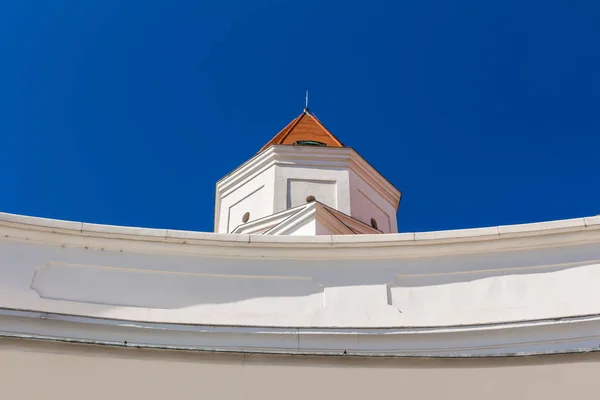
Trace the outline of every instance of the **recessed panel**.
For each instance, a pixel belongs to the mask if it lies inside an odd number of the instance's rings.
[[[313,201],[313,199],[331,207],[337,209],[337,185],[335,181],[306,180],[296,179],[288,179],[288,186],[287,207],[290,208],[304,204],[307,202],[307,198]]]
[[[503,318],[526,319],[542,319],[550,317],[560,310],[563,315],[583,315],[589,313],[589,305],[597,305],[600,301],[600,293],[598,289],[600,282],[600,263],[569,268],[563,267],[542,268],[535,270],[522,269],[508,270],[476,271],[466,274],[417,274],[413,276],[407,275],[399,277],[390,285],[390,303],[406,315],[428,316],[435,319],[441,316],[479,313]]]
[[[277,314],[283,305],[291,307],[297,312],[304,310],[313,310],[321,307],[323,287],[308,277],[262,276],[191,273],[179,273],[166,271],[117,268],[105,266],[94,266],[50,263],[36,270],[31,286],[42,298],[107,305],[161,309],[178,309],[196,306],[200,312],[202,307],[207,307],[216,312],[230,313],[241,312],[263,315],[267,313]]]

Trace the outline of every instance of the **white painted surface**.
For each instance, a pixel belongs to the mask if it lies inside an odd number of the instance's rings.
[[[273,183],[273,170],[269,169],[259,174],[241,185],[234,190],[224,195],[220,199],[220,212],[215,216],[218,217],[217,232],[226,233],[231,232],[234,228],[242,223],[242,217],[246,212],[250,212],[250,220],[255,220],[273,214],[273,204],[272,199],[274,191]]]
[[[266,217],[255,219],[246,223],[242,223],[232,230],[232,234],[248,234],[261,235],[282,224],[292,218],[305,207],[310,206],[306,203],[305,205],[286,210],[282,212],[270,215]]]
[[[304,236],[329,235],[381,234],[381,231],[375,229],[330,207],[324,205],[317,201],[314,201],[253,221],[239,225],[231,233],[238,234],[267,235],[274,235],[278,236],[283,235]]]
[[[312,220],[306,224],[291,233],[290,234],[294,236],[306,236],[317,235],[316,231],[317,229],[315,220]]]
[[[394,203],[384,199],[371,185],[377,184],[384,178],[380,177],[373,183],[369,184],[356,173],[352,170],[350,174],[351,206],[351,216],[363,222],[368,225],[371,225],[371,217],[377,221],[378,229],[385,233],[394,233],[398,232],[396,215],[398,204],[394,198]]]
[[[308,196],[312,196],[317,200],[337,210],[337,182],[320,179],[300,179],[288,178],[287,181],[288,185],[287,200],[288,201],[287,208],[290,208],[305,204]]]
[[[269,216],[306,203],[307,196],[312,195],[320,202],[334,209],[358,219],[370,226],[372,217],[378,221],[379,227],[384,233],[397,232],[396,214],[401,193],[353,150],[349,148],[329,148],[306,146],[272,146],[254,157],[217,183],[217,190],[215,212],[215,232],[232,233],[242,222],[242,217],[246,212],[250,212],[250,222]]]
[[[596,289],[600,283],[600,224],[586,224],[587,218],[538,224],[504,233],[497,228],[489,228],[431,233],[343,236],[289,236],[233,235],[93,225],[0,214],[0,310],[29,310],[27,315],[2,317],[5,335],[76,335],[81,340],[112,340],[128,325],[152,324],[131,334],[142,343],[160,345],[192,344],[201,348],[234,348],[251,351],[279,351],[334,352],[345,348],[361,354],[373,352],[396,354],[495,354],[508,352],[553,351],[590,347],[598,340],[596,315],[600,315],[600,304]],[[178,333],[182,328],[205,332],[211,326],[230,326],[228,333],[216,330],[197,342],[187,342]],[[79,322],[48,323],[61,315],[87,319]],[[281,344],[290,339],[293,347]]]
[[[546,268],[537,268],[509,271],[489,271],[466,274],[460,278],[451,278],[439,279],[433,276],[400,277],[390,286],[392,304],[404,313],[426,315],[430,318],[420,318],[425,321],[440,314],[459,315],[480,314],[484,312],[492,314],[504,321],[549,318],[553,315],[583,315],[589,313],[596,313],[600,304],[600,263],[577,266],[573,265],[563,269],[559,266]]]
[[[350,215],[349,190],[348,173],[347,169],[336,169],[326,166],[320,166],[317,168],[305,166],[295,161],[294,166],[277,166],[275,174],[276,178],[275,203],[275,210],[280,211],[285,210],[291,202],[291,204],[306,202],[306,196],[313,195],[319,201],[345,213]],[[294,196],[290,200],[290,196]]]

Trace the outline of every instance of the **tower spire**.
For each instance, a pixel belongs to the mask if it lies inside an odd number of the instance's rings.
[[[308,114],[309,112],[308,104],[309,98],[309,94],[308,90],[306,90],[305,103],[304,113]]]

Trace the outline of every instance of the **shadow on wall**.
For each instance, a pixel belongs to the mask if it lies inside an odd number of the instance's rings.
[[[224,304],[260,299],[280,299],[321,297],[327,287],[382,285],[392,289],[426,289],[446,285],[463,285],[460,290],[468,297],[469,283],[478,282],[477,290],[486,287],[497,293],[531,291],[537,281],[544,282],[541,286],[561,291],[561,285],[572,286],[574,280],[583,280],[578,287],[600,284],[600,274],[595,267],[580,268],[586,264],[600,264],[600,248],[596,245],[510,252],[410,259],[338,260],[303,260],[225,259],[167,254],[120,253],[75,249],[62,249],[59,257],[41,253],[26,263],[40,266],[34,272],[30,269],[20,269],[19,273],[30,273],[31,286],[42,298],[111,305],[164,309],[174,309],[206,304]],[[10,248],[3,252],[5,267],[24,263],[22,250],[12,254]],[[58,260],[49,263],[48,259]]]
[[[112,305],[167,309],[181,308],[201,304],[217,304],[230,303],[259,298],[294,298],[323,293],[323,287],[315,282],[311,278],[266,276],[228,275],[193,273],[182,273],[158,271],[145,271],[120,268],[99,267],[51,263],[38,269],[35,274],[31,286],[42,298]]]

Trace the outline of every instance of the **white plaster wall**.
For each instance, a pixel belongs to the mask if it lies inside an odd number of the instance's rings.
[[[342,253],[334,253],[340,244],[327,243],[318,257],[310,257],[315,251],[303,243],[303,237],[265,238],[262,245],[240,235],[239,241],[227,242],[220,256],[203,254],[214,246],[195,245],[193,236],[173,235],[174,243],[167,239],[155,242],[86,237],[86,231],[67,235],[40,231],[36,240],[33,230],[6,228],[0,231],[0,307],[143,321],[237,325],[349,327],[440,326],[491,323],[600,314],[600,302],[596,300],[594,288],[599,285],[600,243],[581,244],[579,236],[574,244],[514,251],[500,250],[478,254],[451,254],[441,257],[435,255],[436,247],[448,245],[429,245],[421,256],[401,257],[392,253],[407,246],[400,241],[391,253],[357,241],[372,240],[372,235],[352,237],[354,248],[342,248]],[[268,244],[288,241],[287,246],[297,252],[283,258]],[[599,230],[590,230],[588,235],[598,235]],[[497,239],[491,242],[501,245],[503,240]],[[522,244],[534,239],[518,239]],[[353,305],[360,298],[360,309]],[[556,289],[562,293],[551,296]]]
[[[596,288],[600,285],[600,216],[526,225],[443,232],[350,236],[298,236],[276,237],[213,234],[94,225],[0,214],[0,335],[19,337],[54,337],[95,342],[116,342],[129,340],[140,345],[173,346],[220,351],[264,351],[336,354],[346,349],[351,354],[440,355],[446,356],[569,351],[597,348],[599,342],[600,304]]]
[[[275,212],[283,211],[288,208],[290,204],[296,205],[309,195],[314,195],[319,201],[347,214],[350,214],[349,181],[349,174],[347,169],[339,169],[323,167],[319,168],[311,167],[277,165],[275,168],[275,197],[274,206]],[[295,187],[294,191],[289,190],[290,186]],[[288,197],[291,194],[293,198]]]
[[[313,236],[318,233],[316,233],[316,227],[317,225],[315,220],[312,220],[305,224],[295,231],[291,233],[291,236]]]
[[[370,225],[372,217],[377,220],[379,229],[386,233],[397,232],[396,213],[397,204],[391,204],[381,196],[388,196],[396,200],[399,193],[351,149],[343,148],[312,148],[300,146],[273,146],[254,157],[217,183],[217,197],[216,212],[219,222],[215,224],[217,232],[230,232],[241,223],[241,219],[245,212],[250,212],[250,221],[280,212],[305,203],[307,196],[312,195],[320,202]]]
[[[217,232],[226,233],[233,231],[238,225],[242,224],[242,217],[246,212],[250,212],[250,221],[255,220],[270,215],[274,213],[273,205],[274,189],[274,167],[272,167],[249,180],[232,192],[221,198],[220,205],[219,222]]]
[[[331,233],[328,227],[327,227],[322,223],[318,221],[315,221],[315,229],[316,235],[326,235],[331,234]]]
[[[428,316],[425,320],[431,320],[443,314],[462,315],[470,315],[493,314],[505,320],[526,320],[534,316],[541,317],[549,312],[565,315],[583,315],[586,307],[580,308],[581,304],[600,304],[600,263],[592,263],[563,269],[559,267],[534,269],[527,271],[519,270],[499,272],[478,272],[464,275],[462,279],[453,279],[448,275],[444,280],[434,276],[423,277],[399,277],[396,282],[390,285],[390,295],[393,305],[403,313]]]
[[[371,218],[375,218],[378,224],[378,229],[385,233],[398,233],[396,211],[394,206],[387,201],[381,196],[353,171],[350,171],[349,179],[350,177],[351,216],[371,226]]]
[[[337,181],[331,181],[304,179],[296,179],[288,178],[288,192],[287,196],[288,200],[287,208],[292,208],[306,203],[306,198],[311,195],[320,202],[337,210]]]

